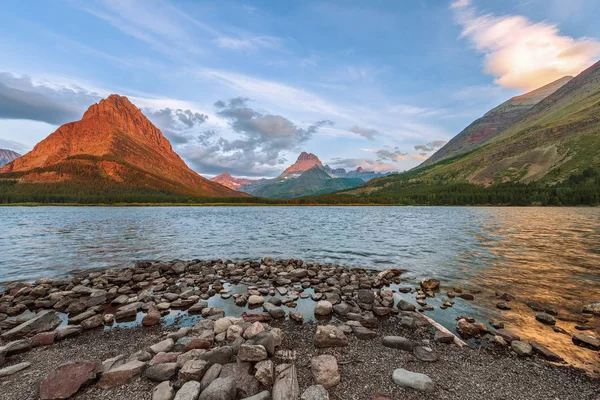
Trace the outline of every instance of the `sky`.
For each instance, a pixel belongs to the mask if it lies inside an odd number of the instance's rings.
[[[175,151],[197,172],[208,177],[224,172],[243,177],[276,177],[304,151],[311,152],[333,168],[402,171],[418,165],[474,120],[502,102],[567,75],[576,75],[600,58],[600,2],[596,0],[297,0],[200,1],[188,0],[4,0],[0,6],[0,147],[25,152],[66,122],[78,120],[89,106],[114,92],[128,97],[170,140]]]

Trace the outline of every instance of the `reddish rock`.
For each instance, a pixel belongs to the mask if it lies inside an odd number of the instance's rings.
[[[243,318],[245,322],[268,322],[272,320],[272,318],[268,312],[244,312],[241,317]]]
[[[40,333],[34,336],[31,340],[31,347],[37,347],[50,345],[54,343],[57,334],[56,331],[51,331],[53,332],[48,332]]]
[[[295,174],[300,173],[306,171],[310,169],[316,165],[319,166],[323,166],[322,162],[321,162],[317,156],[311,153],[302,152],[299,156],[296,162],[285,170],[282,175]]]
[[[231,189],[236,190],[240,187],[251,183],[258,182],[257,180],[253,180],[242,178],[233,177],[229,173],[225,172],[212,178],[211,181],[216,182],[222,185]]]
[[[137,376],[141,374],[146,364],[145,362],[135,360],[125,364],[111,370],[103,374],[100,380],[97,384],[100,388],[106,389],[118,386],[124,385]]]
[[[197,349],[210,349],[212,343],[210,340],[201,338],[192,338],[185,346],[185,350],[186,352],[190,350]]]
[[[148,311],[148,314],[143,317],[142,321],[142,325],[145,326],[153,326],[159,324],[160,322],[161,315],[159,311],[155,309]]]
[[[78,363],[63,365],[48,374],[40,386],[40,400],[44,400],[67,399],[74,395],[82,387],[93,382],[100,371],[100,364],[95,362],[93,363]]]

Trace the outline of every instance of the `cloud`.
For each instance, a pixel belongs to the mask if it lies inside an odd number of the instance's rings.
[[[367,139],[372,141],[375,140],[375,135],[379,134],[378,130],[373,129],[363,128],[360,127],[355,125],[349,131],[357,134]]]
[[[430,157],[425,153],[417,153],[419,154],[415,154],[411,155],[411,158],[417,160],[424,161],[428,159]]]
[[[269,36],[257,36],[240,39],[227,36],[221,36],[213,41],[217,46],[217,47],[230,50],[247,50],[270,49],[275,49],[281,47],[282,43],[280,38]]]
[[[14,151],[20,154],[24,154],[28,149],[28,147],[24,144],[14,141],[0,138],[0,149],[6,149]]]
[[[469,38],[477,51],[484,54],[484,66],[485,72],[496,77],[495,82],[501,86],[523,90],[531,90],[568,75],[577,75],[596,61],[600,53],[600,42],[590,38],[575,38],[562,34],[556,25],[545,23],[535,23],[520,15],[496,16],[492,14],[480,14],[477,9],[471,6],[469,1],[459,0],[452,4],[457,22],[464,27],[461,36]]]
[[[382,149],[377,151],[376,153],[380,161],[386,160],[394,162],[403,161],[407,159],[406,157],[408,153],[407,153],[400,151],[398,147],[395,148],[395,149],[391,151],[386,149]]]
[[[281,170],[281,165],[286,162],[285,152],[296,151],[324,126],[333,125],[332,121],[326,120],[318,121],[304,128],[298,126],[288,119],[280,115],[269,114],[257,111],[248,104],[250,100],[244,97],[237,97],[226,101],[220,100],[214,103],[217,110],[217,116],[228,122],[232,131],[238,135],[235,139],[229,139],[219,136],[215,130],[208,130],[197,137],[195,143],[191,142],[180,148],[181,153],[195,167],[204,173],[210,174],[222,172],[226,170],[231,173],[247,176],[262,176]]]
[[[433,141],[426,144],[416,145],[414,147],[415,150],[425,152],[431,152],[436,151],[445,145],[448,142],[441,140],[435,140],[437,141]]]
[[[60,125],[80,118],[87,105],[97,102],[101,97],[98,93],[92,92],[77,86],[60,86],[41,83],[34,83],[30,77],[26,76],[19,77],[8,73],[0,73],[0,118],[9,119],[22,119],[46,122],[53,125]]]
[[[167,108],[161,109],[144,108],[144,113],[165,135],[172,142],[176,144],[182,144],[187,143],[196,139],[194,132],[195,128],[204,123],[208,120],[208,115],[193,111],[189,109],[184,110]]]

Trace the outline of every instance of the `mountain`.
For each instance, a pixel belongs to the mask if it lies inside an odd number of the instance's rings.
[[[33,150],[0,169],[0,180],[11,181],[29,193],[37,190],[73,198],[84,196],[99,196],[110,193],[116,197],[126,194],[130,197],[139,193],[156,196],[173,195],[201,197],[242,197],[246,195],[210,181],[191,170],[173,150],[169,142],[155,126],[125,97],[114,94],[90,107],[79,121],[65,124],[35,146]],[[30,185],[41,185],[37,189]]]
[[[253,180],[242,178],[238,178],[231,176],[229,173],[225,172],[210,179],[212,181],[234,190],[238,190],[242,186],[250,184],[254,182],[258,182],[258,180]]]
[[[5,165],[19,157],[21,157],[21,155],[11,150],[5,149],[0,149],[0,167],[4,166]]]
[[[296,162],[286,169],[281,175],[283,177],[297,175],[299,175],[315,166],[321,166],[323,165],[317,156],[311,153],[302,152],[298,158]]]
[[[297,178],[291,179],[280,178],[265,184],[255,186],[252,195],[265,198],[274,199],[289,199],[308,196],[313,196],[347,189],[357,187],[363,183],[362,179],[354,178],[342,178],[332,177],[322,166],[314,165],[313,167],[301,173]]]
[[[525,111],[519,117],[495,130],[492,137],[473,150],[414,169],[405,173],[372,180],[358,188],[329,198],[327,202],[380,202],[398,204],[548,204],[557,205],[600,204],[600,63],[599,61]]]
[[[472,123],[424,162],[420,166],[427,166],[433,164],[438,161],[469,152],[479,147],[492,138],[507,125],[519,118],[541,101],[568,83],[573,77],[567,76],[526,94],[514,97],[486,113],[485,115]]]
[[[367,182],[372,179],[385,176],[391,173],[384,173],[364,170],[360,165],[356,170],[347,171],[343,168],[332,169],[327,165],[323,168],[333,176],[341,178],[356,178],[360,179],[364,182]]]

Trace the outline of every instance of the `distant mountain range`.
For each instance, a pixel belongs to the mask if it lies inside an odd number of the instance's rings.
[[[201,197],[249,197],[245,193],[239,192],[210,181],[191,170],[173,150],[169,142],[155,126],[126,97],[112,95],[87,109],[81,120],[63,125],[45,139],[36,145],[32,151],[0,168],[0,182],[10,186],[10,191],[25,196],[49,196],[55,199],[93,197],[100,200],[129,199],[159,199],[171,195]]]
[[[600,204],[600,61],[573,78],[566,77],[527,94],[512,99],[489,112],[468,127],[419,167],[405,173],[373,180],[358,188],[327,198],[328,202],[377,202],[413,204]]]
[[[233,177],[226,172],[211,179],[230,188],[247,193],[253,196],[271,199],[290,199],[329,193],[357,187],[374,178],[384,176],[388,174],[362,170],[359,166],[356,170],[348,171],[342,168],[333,169],[326,165],[324,166],[318,157],[311,153],[302,152],[295,163],[284,170],[282,174],[275,178],[269,179],[252,180]]]
[[[11,150],[5,149],[0,149],[0,167],[4,166],[5,165],[19,157],[21,157],[21,155]]]

